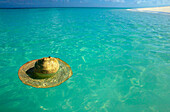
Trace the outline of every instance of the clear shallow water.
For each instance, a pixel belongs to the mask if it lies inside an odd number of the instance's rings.
[[[169,15],[134,12],[127,11],[124,9],[115,9],[75,8],[62,8],[55,9],[24,9],[0,10],[0,94],[0,112],[41,112],[45,111],[54,112],[136,112],[166,112],[170,111],[170,37],[170,17]],[[69,64],[73,71],[73,76],[68,80],[59,86],[51,88],[41,89],[34,88],[23,84],[19,79],[17,73],[20,67],[21,66],[28,61],[48,56],[57,57],[63,60]]]

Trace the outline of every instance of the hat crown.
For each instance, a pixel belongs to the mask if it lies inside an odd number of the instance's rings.
[[[51,75],[57,72],[59,68],[59,64],[57,59],[55,58],[50,57],[46,57],[41,59],[40,59],[35,63],[35,67],[34,71],[38,76],[43,78],[44,77],[48,77],[53,76]]]

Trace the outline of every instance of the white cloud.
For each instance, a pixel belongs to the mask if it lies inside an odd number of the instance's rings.
[[[138,4],[149,4],[162,5],[170,4],[170,0],[135,0],[135,3]]]
[[[53,2],[57,2],[59,0],[52,0]]]
[[[70,0],[51,0],[54,2],[70,2]]]
[[[124,0],[103,0],[106,2],[117,2],[124,3],[126,1]]]

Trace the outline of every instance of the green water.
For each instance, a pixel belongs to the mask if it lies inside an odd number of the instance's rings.
[[[131,12],[124,9],[76,8],[48,8],[46,9],[1,9],[0,12],[0,93],[0,111],[4,112],[86,112],[170,112],[170,25],[170,15],[135,12]],[[34,88],[23,84],[19,79],[17,73],[20,67],[25,63],[31,60],[50,56],[57,57],[63,60],[69,64],[73,71],[73,76],[68,80],[59,86],[51,88],[41,89]]]

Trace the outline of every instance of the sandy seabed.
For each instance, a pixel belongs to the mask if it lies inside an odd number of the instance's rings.
[[[146,8],[140,8],[132,9],[128,9],[126,10],[133,11],[146,12],[161,13],[159,12],[164,13],[170,14],[170,6],[166,6],[164,7],[160,7]]]

